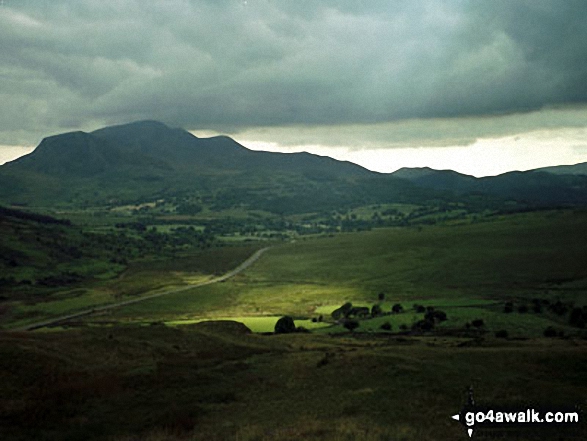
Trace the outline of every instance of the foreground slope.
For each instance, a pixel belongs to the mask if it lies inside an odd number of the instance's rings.
[[[495,340],[426,338],[330,337],[303,334],[275,336],[252,335],[236,323],[216,322],[172,329],[161,325],[142,327],[120,326],[55,333],[0,333],[0,431],[6,441],[29,439],[46,440],[196,440],[333,441],[428,440],[433,441],[467,439],[463,427],[450,418],[464,406],[467,388],[473,386],[477,402],[495,406],[525,406],[529,403],[571,407],[584,401],[587,381],[584,365],[587,361],[585,341],[543,340],[500,342]],[[570,439],[565,433],[583,439],[585,432],[566,432],[563,427],[541,429],[538,437],[521,437],[515,439]]]

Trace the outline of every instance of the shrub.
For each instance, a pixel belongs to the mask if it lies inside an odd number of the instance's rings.
[[[383,301],[385,298],[385,293],[381,292],[378,295],[378,299],[379,301]]]
[[[274,332],[277,334],[287,333],[291,333],[296,332],[296,327],[293,318],[290,316],[283,316],[277,321],[275,325]]]
[[[552,338],[557,336],[557,331],[551,326],[550,326],[546,328],[544,332],[544,336],[547,337]]]
[[[504,308],[503,312],[505,313],[509,313],[513,312],[513,303],[511,302],[506,302],[504,306]]]
[[[500,330],[496,332],[495,335],[498,338],[504,338],[504,339],[508,338],[508,334],[507,330]]]
[[[425,315],[425,320],[433,321],[438,322],[446,321],[447,317],[446,313],[440,310],[431,310],[433,311],[428,311]]]
[[[528,311],[528,307],[525,305],[520,305],[518,308],[518,312],[524,314],[522,313],[527,313]]]
[[[399,313],[403,311],[403,308],[401,304],[397,303],[392,306],[392,312],[395,313]]]
[[[355,320],[346,320],[343,325],[345,328],[352,332],[357,328],[360,326],[359,322]]]
[[[392,330],[392,326],[390,322],[385,322],[379,327],[383,330],[390,331]]]
[[[483,319],[476,319],[471,322],[471,323],[473,327],[479,328],[484,326],[484,322]]]
[[[570,325],[575,326],[580,328],[584,328],[587,322],[587,310],[584,308],[575,307],[571,312],[569,320]]]
[[[435,325],[434,321],[433,321],[425,319],[417,322],[412,326],[412,329],[416,330],[425,331],[429,331],[433,329]]]
[[[378,316],[382,314],[382,310],[380,305],[376,304],[372,306],[371,311],[371,316],[374,317]]]
[[[345,316],[347,318],[352,316],[357,317],[366,317],[370,315],[370,311],[368,307],[354,307],[349,310]]]
[[[550,305],[549,308],[552,312],[558,315],[565,315],[568,310],[567,306],[560,301],[560,300],[555,303]]]
[[[339,308],[333,311],[331,315],[333,319],[337,320],[348,315],[352,308],[353,308],[352,303],[348,302],[344,304]]]

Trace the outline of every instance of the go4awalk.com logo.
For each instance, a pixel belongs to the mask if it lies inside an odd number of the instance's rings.
[[[465,428],[470,439],[475,434],[493,436],[507,434],[512,434],[516,432],[539,432],[544,434],[545,429],[555,430],[558,434],[563,430],[569,438],[580,437],[580,425],[582,421],[582,410],[577,406],[566,408],[544,407],[537,408],[533,407],[518,408],[494,406],[480,406],[475,403],[472,388],[469,388],[467,402],[460,412],[451,417],[461,423]]]

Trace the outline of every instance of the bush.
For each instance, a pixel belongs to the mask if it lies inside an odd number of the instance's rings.
[[[479,328],[484,326],[484,322],[483,319],[476,319],[471,322],[471,323],[473,327]]]
[[[495,335],[498,338],[504,338],[504,339],[508,338],[508,334],[507,330],[500,330],[496,332]]]
[[[383,301],[385,298],[385,293],[381,292],[378,295],[378,299],[379,301]]]
[[[571,312],[569,320],[570,325],[581,328],[584,328],[587,322],[587,310],[584,308],[575,307]]]
[[[422,331],[429,331],[433,329],[435,325],[434,321],[433,321],[425,319],[417,322],[412,326],[412,329]]]
[[[513,303],[511,302],[506,302],[504,306],[504,308],[503,312],[506,313],[512,313],[513,311]]]
[[[380,305],[376,304],[372,306],[371,311],[371,316],[374,317],[378,316],[382,314],[382,310]]]
[[[354,307],[349,310],[345,316],[347,318],[352,316],[355,317],[367,317],[370,315],[370,311],[368,307]]]
[[[559,300],[556,303],[549,305],[549,309],[554,313],[558,315],[563,315],[567,313],[568,309],[566,305],[564,304]]]
[[[544,336],[547,337],[552,338],[557,336],[557,331],[551,326],[550,326],[546,328],[544,332]]]
[[[415,306],[414,304],[414,308],[417,313],[424,313],[426,312],[426,308],[422,305],[420,305],[416,304]]]
[[[392,330],[392,326],[390,322],[385,322],[379,327],[383,330],[390,331]]]
[[[392,306],[392,312],[395,313],[399,313],[403,311],[403,308],[401,304],[397,303]]]
[[[333,319],[337,320],[348,315],[352,308],[353,308],[352,303],[348,302],[332,312],[331,315]]]
[[[360,326],[359,322],[355,320],[346,320],[343,325],[345,328],[352,332],[357,328]]]
[[[277,321],[275,325],[274,332],[277,334],[292,333],[296,332],[296,327],[293,318],[290,316],[283,316]]]
[[[528,307],[525,305],[520,305],[518,308],[518,313],[522,313],[521,314],[529,312],[528,311]]]
[[[428,311],[425,315],[425,320],[436,322],[440,322],[448,320],[447,319],[447,317],[446,313],[440,310],[431,310],[433,311]]]

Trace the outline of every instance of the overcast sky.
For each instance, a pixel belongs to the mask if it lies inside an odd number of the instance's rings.
[[[583,0],[322,0],[165,0],[159,1],[103,0],[3,0],[0,5],[0,152],[0,159],[27,152],[45,136],[71,130],[92,130],[102,126],[150,118],[200,134],[227,133],[248,147],[285,151],[306,150],[359,162],[370,168],[388,172],[404,165],[448,168],[479,175],[538,166],[587,161],[587,2]]]

